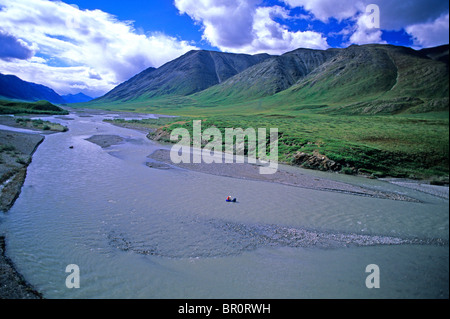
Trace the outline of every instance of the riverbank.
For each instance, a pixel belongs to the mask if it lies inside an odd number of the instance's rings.
[[[221,163],[182,163],[174,164],[170,157],[170,151],[166,148],[161,148],[148,156],[150,161],[146,163],[148,167],[156,169],[170,169],[176,167],[203,173],[228,177],[275,183],[304,188],[319,190],[345,193],[355,195],[404,201],[419,202],[416,199],[400,194],[379,191],[332,180],[330,179],[317,177],[312,174],[301,173],[297,170],[285,170],[290,166],[281,165],[275,174],[264,175],[260,173],[260,168],[266,164],[241,163],[226,163],[223,159]],[[391,179],[380,179],[391,183],[421,191],[436,196],[443,198],[448,199],[448,187],[432,185],[425,181],[400,180],[393,178]],[[107,148],[124,142],[124,138],[116,135],[94,135],[86,140],[103,148]],[[117,126],[140,131],[148,134],[147,137],[158,142],[162,141],[152,138],[155,131],[138,124],[128,123],[123,124],[111,123]],[[360,175],[362,178],[368,176]]]
[[[280,116],[220,116],[179,117],[175,119],[162,119],[132,120],[116,119],[107,121],[115,125],[142,130],[148,129],[150,139],[160,142],[167,142],[172,131],[178,128],[186,129],[192,137],[194,119],[202,118],[201,129],[213,127],[219,130],[223,136],[226,128],[278,128],[278,162],[309,169],[341,173],[349,175],[357,175],[375,179],[384,178],[398,178],[419,181],[424,184],[432,184],[440,186],[448,186],[448,146],[448,117],[425,115],[419,119],[415,117],[345,117],[306,115],[292,117]],[[208,141],[202,139],[202,148]]]
[[[12,261],[6,256],[5,249],[6,251],[5,238],[0,235],[0,299],[43,299],[43,296],[38,292],[30,285],[26,281],[21,274],[17,272]]]
[[[16,118],[8,116],[0,116],[0,125],[6,129],[0,129],[0,213],[7,213],[19,196],[26,177],[27,167],[31,163],[33,154],[39,146],[44,140],[43,134],[67,131],[62,125],[50,123],[43,121],[33,121],[28,118],[18,121]],[[41,299],[42,295],[26,282],[22,275],[17,272],[11,260],[7,257],[5,237],[0,235],[0,299]],[[13,131],[13,129],[23,130],[24,132]],[[26,130],[34,131],[35,133],[25,132]]]
[[[149,158],[153,161],[165,164],[166,166],[173,166],[202,173],[242,179],[282,184],[297,187],[324,191],[339,192],[353,195],[404,201],[419,202],[418,200],[405,195],[371,189],[346,183],[340,182],[303,173],[298,170],[287,170],[279,167],[274,174],[260,174],[260,168],[267,164],[258,163],[256,164],[246,162],[244,163],[225,163],[225,161],[218,163],[183,163],[174,164],[170,157],[170,150],[164,149],[160,149],[149,155]],[[155,165],[147,165],[151,167]]]
[[[69,129],[61,124],[44,121],[40,119],[32,119],[33,115],[27,115],[25,116],[0,116],[0,125],[3,126],[12,127],[18,129],[29,130],[34,131],[37,133],[44,133],[48,134],[49,133],[65,132]]]
[[[10,131],[0,130],[0,211],[5,214],[12,206],[19,195],[26,176],[26,171],[32,156],[36,149],[43,142],[44,137],[39,134],[30,134]],[[5,237],[0,236],[0,299],[39,299],[43,297],[29,285],[24,279],[15,269],[14,265],[5,253],[6,248]]]
[[[32,120],[29,116],[24,117],[0,116],[0,211],[5,212],[10,209],[19,195],[26,175],[26,169],[31,162],[32,156],[39,144],[43,142],[45,134],[50,134],[60,132],[65,132],[69,129],[63,125],[41,120]]]
[[[159,150],[149,156],[151,162],[146,163],[150,168],[165,169],[170,169],[172,165],[181,168],[209,174],[225,176],[235,178],[239,178],[278,183],[293,186],[328,191],[342,192],[356,195],[415,202],[415,199],[402,195],[371,190],[360,187],[321,178],[317,178],[307,174],[294,173],[290,171],[278,170],[274,175],[263,175],[259,174],[260,166],[253,164],[245,163],[241,164],[193,163],[181,163],[174,165],[170,159],[169,151],[165,150]],[[448,184],[440,185],[432,185],[433,180],[429,179],[417,180],[393,178],[379,178],[363,173],[355,173],[350,174],[366,178],[378,179],[401,186],[414,189],[419,191],[443,198],[449,199],[449,191]],[[169,141],[169,131],[162,130],[160,126],[163,122],[155,121],[140,121],[108,120],[108,122],[116,126],[136,130],[147,133],[149,139],[159,143],[165,143]],[[320,171],[321,164],[328,165],[331,161],[325,157],[318,160],[317,156],[310,156],[306,159],[309,163],[313,159],[319,165],[309,165],[308,169]],[[110,143],[103,141],[109,137],[92,137],[103,142],[95,144],[102,146],[102,143],[113,144],[118,137],[112,137]],[[301,167],[303,165],[292,165]],[[164,119],[166,121],[171,119]]]
[[[43,142],[44,138],[42,135],[17,132],[4,130],[0,130],[0,211],[5,212],[11,208],[19,194],[26,175],[26,170],[31,161],[32,156],[39,144]]]

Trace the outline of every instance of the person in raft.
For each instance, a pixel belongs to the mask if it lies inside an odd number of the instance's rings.
[[[231,196],[228,196],[226,199],[227,202],[236,202],[236,198],[232,199]]]

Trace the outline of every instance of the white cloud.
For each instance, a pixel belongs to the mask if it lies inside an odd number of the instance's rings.
[[[379,6],[381,11],[381,28],[385,30],[400,30],[412,25],[426,23],[433,21],[440,17],[444,12],[449,12],[449,2],[441,0],[415,0],[403,1],[379,0],[376,2]],[[366,0],[368,4],[371,0]]]
[[[47,65],[46,60],[38,57],[34,57],[28,61],[19,60],[14,63],[10,63],[0,60],[0,69],[2,74],[11,74],[19,76],[23,80],[45,85],[53,89],[57,92],[61,94],[77,93],[81,91],[86,94],[95,97],[108,91],[115,85],[115,78],[113,74],[108,72],[101,81],[91,78],[91,71],[94,75],[94,70],[85,66],[59,67],[55,67]]]
[[[340,21],[356,16],[358,12],[363,12],[365,7],[361,1],[347,0],[338,0],[340,1],[332,0],[282,0],[291,7],[302,7],[306,10],[311,12],[317,19],[323,22],[328,22],[330,18],[334,18]]]
[[[403,1],[381,0],[342,0],[338,1],[334,0],[284,0],[282,1],[291,7],[301,7],[312,15],[318,20],[327,23],[333,18],[340,22],[347,19],[351,22],[349,27],[341,31],[341,34],[348,34],[348,44],[380,43],[384,43],[381,38],[383,30],[393,31],[399,31],[403,29],[413,37],[415,44],[422,46],[428,46],[438,44],[448,43],[448,18],[445,21],[445,13],[448,17],[449,4],[448,1],[436,0],[415,0]],[[364,15],[366,8],[370,4],[376,4],[380,10],[380,29],[367,28],[367,24],[364,23]]]
[[[78,93],[80,87],[84,86],[99,96],[134,75],[151,66],[157,67],[195,48],[187,42],[159,33],[146,34],[138,33],[133,27],[133,23],[129,21],[120,21],[114,16],[100,10],[80,10],[75,6],[58,1],[36,0],[0,0],[0,29],[28,43],[30,47],[34,48],[35,54],[41,59],[48,57],[52,60],[52,67],[45,64],[45,60],[40,60],[16,61],[0,64],[0,72],[15,70],[14,74],[26,80],[50,86],[60,94],[73,93]],[[71,72],[75,72],[76,76],[66,76]],[[75,86],[73,79],[77,79]],[[58,85],[59,81],[65,82]]]
[[[382,32],[378,26],[374,24],[374,19],[373,15],[365,12],[360,14],[357,19],[353,27],[351,27],[352,31],[348,32],[350,35],[349,39],[346,45],[356,44],[360,45],[377,43],[380,44],[386,44],[387,42],[382,40]]]
[[[434,21],[429,23],[417,24],[406,27],[406,31],[413,37],[414,44],[418,46],[423,48],[436,46],[446,44],[448,44],[449,34],[449,13],[443,15]]]
[[[340,22],[347,19],[352,22],[349,27],[342,30],[339,34],[344,35],[347,40],[342,44],[346,46],[353,44],[358,44],[360,45],[372,43],[386,43],[382,39],[382,32],[379,28],[375,28],[369,21],[371,17],[366,12],[367,5],[373,2],[348,0],[337,1],[325,0],[282,0],[291,7],[302,7],[306,10],[312,13],[315,18],[325,23],[328,23],[332,17],[333,18]]]
[[[255,11],[255,6],[258,1],[250,0],[175,0],[174,4],[178,9],[181,14],[188,14],[194,20],[203,25],[203,37],[207,40],[214,46],[219,47],[223,46],[228,47],[243,45],[252,39],[252,22]]]
[[[413,0],[403,1],[381,0],[309,0],[281,0],[291,7],[302,7],[313,14],[315,18],[323,22],[327,22],[332,18],[341,21],[347,19],[355,19],[362,13],[366,11],[366,7],[371,4],[375,4],[380,8],[381,14],[382,29],[389,30],[399,30],[413,24],[429,22],[439,17],[444,10],[448,11],[449,6],[448,1],[438,0]]]
[[[203,26],[203,38],[222,51],[253,54],[258,53],[263,53],[279,54],[302,47],[307,48],[323,49],[328,48],[327,40],[322,34],[312,31],[290,31],[287,26],[275,21],[276,18],[285,19],[291,19],[289,10],[280,6],[263,7],[258,5],[260,1],[250,0],[175,0],[175,4],[181,14],[186,14]]]
[[[257,53],[264,52],[272,54],[279,54],[299,48],[325,49],[329,47],[325,37],[320,33],[312,31],[289,31],[286,27],[275,21],[275,18],[289,19],[289,12],[285,9],[278,6],[272,7],[258,7],[254,16],[253,27],[253,31],[254,37],[249,44],[240,49],[240,51]]]

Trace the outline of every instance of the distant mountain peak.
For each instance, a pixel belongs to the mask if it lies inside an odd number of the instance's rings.
[[[67,103],[82,103],[91,101],[93,98],[84,94],[80,92],[81,93],[64,95],[62,97],[66,102]]]
[[[65,103],[65,100],[52,89],[43,85],[25,81],[14,75],[8,75],[0,74],[0,96],[10,99],[13,99],[36,102],[34,101],[46,100],[52,103],[59,104]]]

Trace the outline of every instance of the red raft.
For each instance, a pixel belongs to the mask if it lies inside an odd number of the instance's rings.
[[[226,198],[226,202],[235,202],[238,200],[235,198],[232,199],[231,196],[229,196]]]

